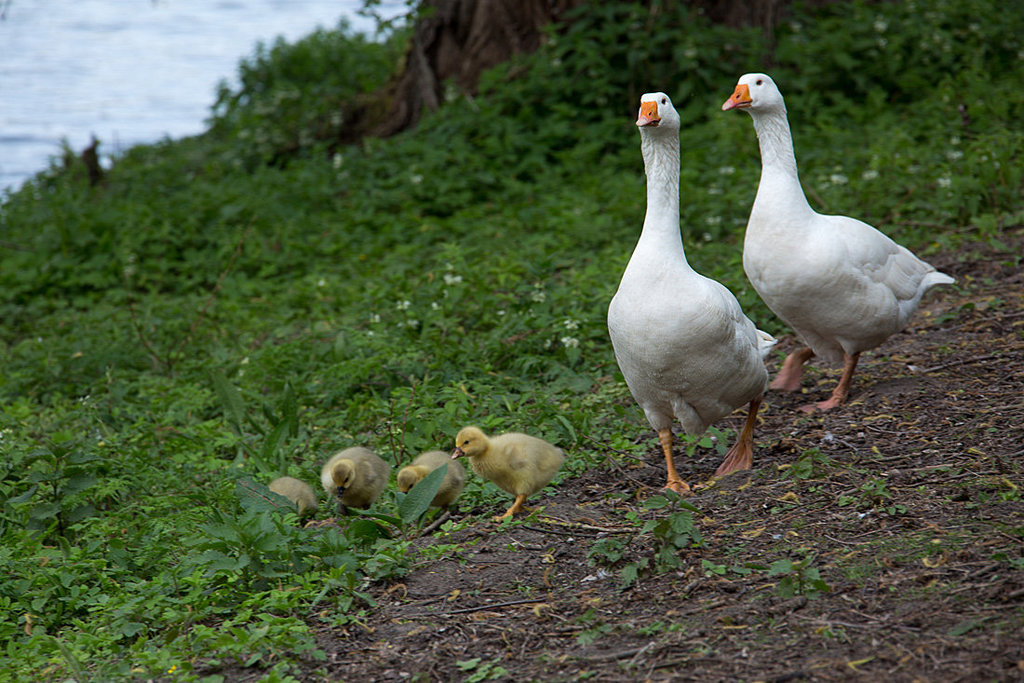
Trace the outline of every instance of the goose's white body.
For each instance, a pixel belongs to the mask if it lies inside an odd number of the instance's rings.
[[[933,286],[955,281],[866,223],[849,217],[817,214],[809,205],[801,188],[784,101],[773,81],[765,74],[747,74],[740,78],[735,94],[723,105],[723,109],[745,108],[752,116],[762,156],[762,174],[746,231],[743,256],[744,269],[752,285],[770,309],[791,326],[815,354],[831,362],[844,361],[855,366],[858,353],[876,347],[906,326],[925,292]]]
[[[647,211],[640,237],[608,309],[608,327],[617,362],[631,392],[653,428],[658,431],[670,464],[671,442],[666,448],[665,435],[670,439],[673,418],[678,419],[687,434],[701,434],[712,423],[762,395],[768,382],[763,359],[774,340],[746,318],[734,296],[723,285],[694,271],[685,258],[679,223],[679,118],[667,97],[657,93],[644,96],[643,103],[655,98],[660,121],[656,126],[644,125],[640,129],[647,180]]]

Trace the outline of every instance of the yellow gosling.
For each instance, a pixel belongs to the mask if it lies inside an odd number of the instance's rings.
[[[313,515],[318,505],[317,497],[314,491],[307,483],[293,477],[285,476],[273,480],[268,486],[269,490],[287,498],[295,504],[300,516]]]
[[[336,495],[343,507],[367,508],[379,495],[389,480],[391,468],[387,463],[368,449],[360,447],[352,447],[335,454],[325,463],[321,471],[321,483],[329,495]]]
[[[562,450],[541,439],[521,433],[508,433],[489,438],[477,427],[465,427],[458,433],[452,458],[467,456],[474,472],[483,478],[491,481],[505,491],[515,496],[514,504],[502,515],[495,517],[496,522],[523,511],[523,504],[527,497],[537,492],[550,482],[565,460]]]
[[[460,462],[452,460],[447,452],[439,451],[428,451],[416,457],[411,464],[401,469],[397,476],[397,489],[402,492],[407,492],[430,473],[440,467],[447,465],[447,472],[441,485],[431,503],[432,506],[447,509],[456,499],[460,495],[465,483],[465,471]]]

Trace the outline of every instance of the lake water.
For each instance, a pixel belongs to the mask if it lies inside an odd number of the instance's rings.
[[[109,156],[136,144],[202,133],[220,80],[234,80],[240,59],[253,54],[257,40],[269,44],[279,35],[292,42],[319,27],[332,28],[344,17],[355,30],[373,34],[374,20],[356,15],[362,0],[0,0],[0,192],[20,186],[32,174],[47,168],[50,158],[59,155],[62,138],[77,152],[88,145],[93,134],[101,141],[100,154]],[[402,1],[383,2],[384,9],[395,15],[405,6]]]

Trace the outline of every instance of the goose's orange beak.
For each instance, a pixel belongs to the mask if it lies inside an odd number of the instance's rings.
[[[657,102],[653,101],[641,102],[640,110],[636,124],[639,127],[651,126],[655,127],[659,125],[660,121],[657,106]]]
[[[745,108],[750,106],[752,101],[749,92],[749,87],[745,84],[738,84],[732,96],[723,103],[722,110],[725,111],[737,108]]]

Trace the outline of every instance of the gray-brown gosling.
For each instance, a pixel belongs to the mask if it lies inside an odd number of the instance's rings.
[[[391,468],[387,463],[368,449],[361,447],[352,447],[335,454],[324,465],[321,471],[321,483],[329,495],[336,495],[343,508],[348,507],[367,508],[380,494],[389,480]]]
[[[274,480],[267,486],[269,490],[291,500],[296,506],[300,516],[310,515],[314,513],[318,505],[317,497],[313,489],[306,483],[298,479],[285,475]]]
[[[432,501],[431,506],[447,509],[456,499],[460,495],[465,483],[465,471],[460,462],[451,459],[448,453],[441,451],[428,451],[416,457],[411,464],[399,470],[397,477],[397,489],[402,492],[407,492],[430,473],[440,467],[447,465],[447,472],[441,485]]]
[[[562,450],[539,438],[519,433],[508,433],[489,438],[477,427],[465,427],[458,433],[452,459],[462,456],[468,457],[472,469],[478,475],[493,482],[502,489],[516,497],[513,505],[502,515],[494,517],[495,521],[500,521],[523,510],[523,504],[527,497],[537,492],[550,482],[563,463],[564,457]]]

